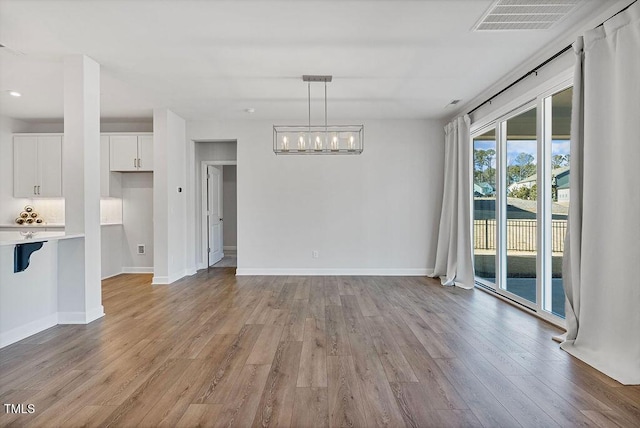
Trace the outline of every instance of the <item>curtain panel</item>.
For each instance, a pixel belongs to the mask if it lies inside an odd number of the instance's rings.
[[[466,115],[458,118],[446,125],[445,130],[445,142],[444,189],[434,271],[431,277],[440,277],[443,285],[449,286],[453,285],[463,288],[470,289],[474,287],[474,274],[472,262],[471,214],[471,181],[470,118]]]
[[[640,195],[638,173],[640,165],[640,3],[636,3],[601,26],[588,32],[573,45],[576,57],[571,137],[571,202],[563,265],[563,272],[566,301],[567,334],[561,348],[623,384],[640,384],[640,245]]]

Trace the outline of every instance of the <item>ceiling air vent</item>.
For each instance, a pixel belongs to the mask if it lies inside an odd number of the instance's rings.
[[[481,19],[474,27],[474,31],[502,31],[525,30],[545,30],[550,28],[555,24],[560,21],[574,9],[580,0],[496,0],[485,13]]]

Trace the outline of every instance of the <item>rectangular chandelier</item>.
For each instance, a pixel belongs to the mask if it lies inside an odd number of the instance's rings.
[[[364,125],[327,125],[327,92],[326,83],[332,81],[332,76],[303,75],[303,81],[308,83],[309,124],[305,126],[273,126],[273,150],[276,155],[327,155],[350,154],[361,154],[364,146]],[[324,82],[325,88],[325,125],[311,125],[310,82]]]

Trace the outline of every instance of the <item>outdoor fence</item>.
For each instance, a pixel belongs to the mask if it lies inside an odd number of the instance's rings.
[[[507,251],[518,251],[533,252],[537,251],[537,220],[520,220],[507,220],[506,230],[507,232]],[[474,220],[474,249],[481,249],[492,250],[496,249],[496,239],[497,235],[495,219],[486,219],[484,220]],[[566,220],[552,220],[551,229],[552,252],[564,252],[564,242],[567,226]]]

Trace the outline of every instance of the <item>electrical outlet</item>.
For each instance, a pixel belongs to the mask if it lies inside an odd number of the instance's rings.
[[[317,250],[313,250],[315,251],[312,251],[312,258],[316,258],[315,259],[319,258],[319,252]]]
[[[137,247],[137,254],[139,254],[140,255],[145,254],[145,245],[143,244],[138,244]]]

